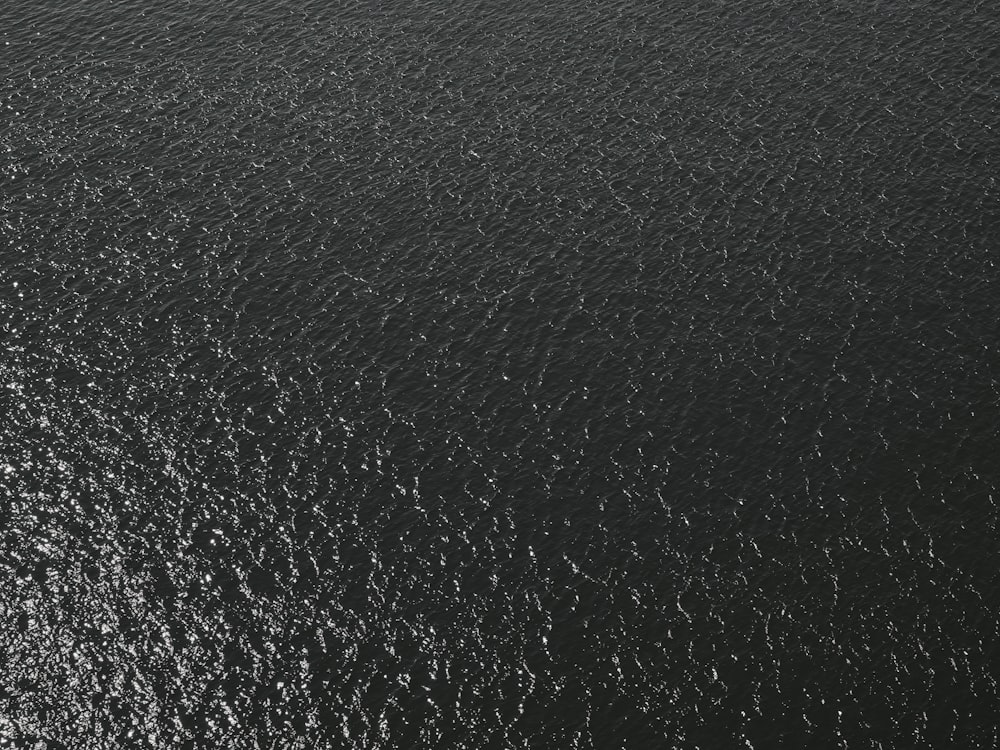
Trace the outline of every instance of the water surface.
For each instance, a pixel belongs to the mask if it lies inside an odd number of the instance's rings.
[[[719,2],[338,3],[301,0],[107,2],[8,0],[0,10],[0,533],[0,739],[15,748],[797,748],[995,747],[998,691],[998,305],[1000,14],[988,4]]]

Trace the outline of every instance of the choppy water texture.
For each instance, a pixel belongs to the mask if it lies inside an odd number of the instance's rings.
[[[0,571],[0,745],[22,748],[821,748],[996,747],[999,662],[998,396],[1000,13],[991,3],[745,2],[382,2],[8,0],[0,5],[0,390]]]

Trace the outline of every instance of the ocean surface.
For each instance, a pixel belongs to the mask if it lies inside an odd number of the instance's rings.
[[[1000,10],[995,4],[845,0],[456,2],[452,0],[4,0],[0,19],[0,747],[24,749],[200,748],[527,749],[995,748],[1000,742],[1000,183]]]

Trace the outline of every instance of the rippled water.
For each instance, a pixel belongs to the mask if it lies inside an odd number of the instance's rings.
[[[9,0],[0,6],[0,498],[0,746],[24,748],[798,748],[995,747],[999,635],[998,310],[1000,14],[991,4],[775,2],[407,3]]]

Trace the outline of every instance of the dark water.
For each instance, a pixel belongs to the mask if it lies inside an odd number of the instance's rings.
[[[8,0],[0,6],[0,531],[0,746],[22,748],[825,748],[996,747],[1000,668],[999,272],[995,264],[1000,226],[1000,12],[991,4],[820,2],[421,2]]]

